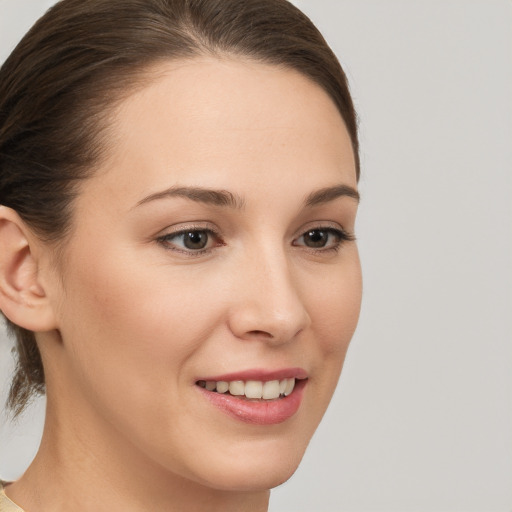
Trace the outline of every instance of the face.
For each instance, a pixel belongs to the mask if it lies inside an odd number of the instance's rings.
[[[322,89],[294,71],[258,63],[235,60],[194,60],[165,64],[149,85],[124,101],[113,122],[109,157],[95,175],[84,183],[75,204],[72,232],[51,297],[62,341],[57,364],[48,363],[49,400],[71,401],[77,422],[93,436],[110,438],[147,464],[191,481],[218,489],[267,489],[284,481],[293,473],[332,396],[358,316],[361,296],[360,264],[353,236],[357,204],[354,160],[349,135],[334,104]]]

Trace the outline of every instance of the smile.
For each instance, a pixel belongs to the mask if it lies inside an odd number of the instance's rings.
[[[224,394],[230,395],[253,400],[275,400],[290,395],[294,389],[296,380],[295,378],[287,378],[279,380],[262,381],[252,380],[245,381],[239,380],[229,381],[207,381],[201,380],[197,382],[197,385],[209,391]]]
[[[211,405],[232,418],[241,422],[259,425],[274,425],[285,422],[297,413],[300,407],[305,388],[308,382],[308,374],[301,368],[289,368],[275,371],[253,370],[200,379],[195,382],[196,388]]]

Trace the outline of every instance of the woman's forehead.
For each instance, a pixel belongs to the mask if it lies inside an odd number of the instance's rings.
[[[334,103],[323,89],[303,74],[293,69],[239,57],[218,58],[198,58],[182,60],[174,60],[154,66],[145,72],[147,79],[142,81],[144,86],[137,88],[136,92],[120,103],[116,118],[131,129],[137,121],[148,120],[143,114],[147,112],[151,119],[165,119],[182,125],[189,121],[209,128],[208,122],[217,122],[227,129],[239,129],[249,127],[256,129],[275,128],[280,121],[285,129],[287,121],[299,121],[305,113],[313,123],[321,118],[322,125],[327,122],[338,124],[343,121]]]
[[[110,145],[110,158],[106,168],[125,172],[132,167],[147,178],[158,169],[160,173],[193,176],[194,172],[210,180],[222,173],[232,174],[231,179],[241,178],[246,172],[254,177],[264,178],[264,169],[271,169],[282,174],[285,169],[293,165],[296,177],[302,170],[311,169],[318,173],[321,168],[347,169],[346,179],[352,182],[353,153],[350,138],[337,108],[323,89],[296,71],[257,62],[237,59],[196,59],[168,63],[158,70],[155,80],[123,101],[117,110],[111,130],[114,143]]]

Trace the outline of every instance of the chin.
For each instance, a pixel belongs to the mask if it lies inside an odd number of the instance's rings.
[[[220,490],[246,492],[268,490],[276,487],[287,481],[296,471],[304,455],[307,442],[289,439],[279,442],[275,440],[263,442],[260,440],[246,441],[243,446],[234,447],[226,452],[224,457],[211,460],[210,464],[202,466],[202,476],[198,479],[206,486]]]
[[[216,478],[209,477],[206,483],[209,487],[219,490],[237,492],[254,492],[268,490],[272,489],[286,482],[295,472],[299,466],[300,460],[296,461],[287,461],[276,464],[268,464],[255,466],[249,463],[245,467],[240,468],[239,464],[235,464],[233,468]]]

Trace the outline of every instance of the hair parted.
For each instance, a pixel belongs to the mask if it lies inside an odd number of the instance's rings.
[[[80,181],[89,178],[108,151],[109,120],[118,104],[132,92],[150,79],[146,71],[160,61],[205,56],[238,56],[293,69],[308,77],[322,87],[335,103],[345,123],[352,141],[358,178],[359,166],[357,120],[345,75],[337,59],[315,26],[301,11],[285,0],[60,0],[28,32],[0,69],[0,204],[12,208],[41,239],[57,248],[64,242],[72,226],[73,203]],[[23,410],[33,393],[45,393],[44,370],[34,334],[6,320],[8,329],[16,338],[17,365],[7,405],[17,415]]]

